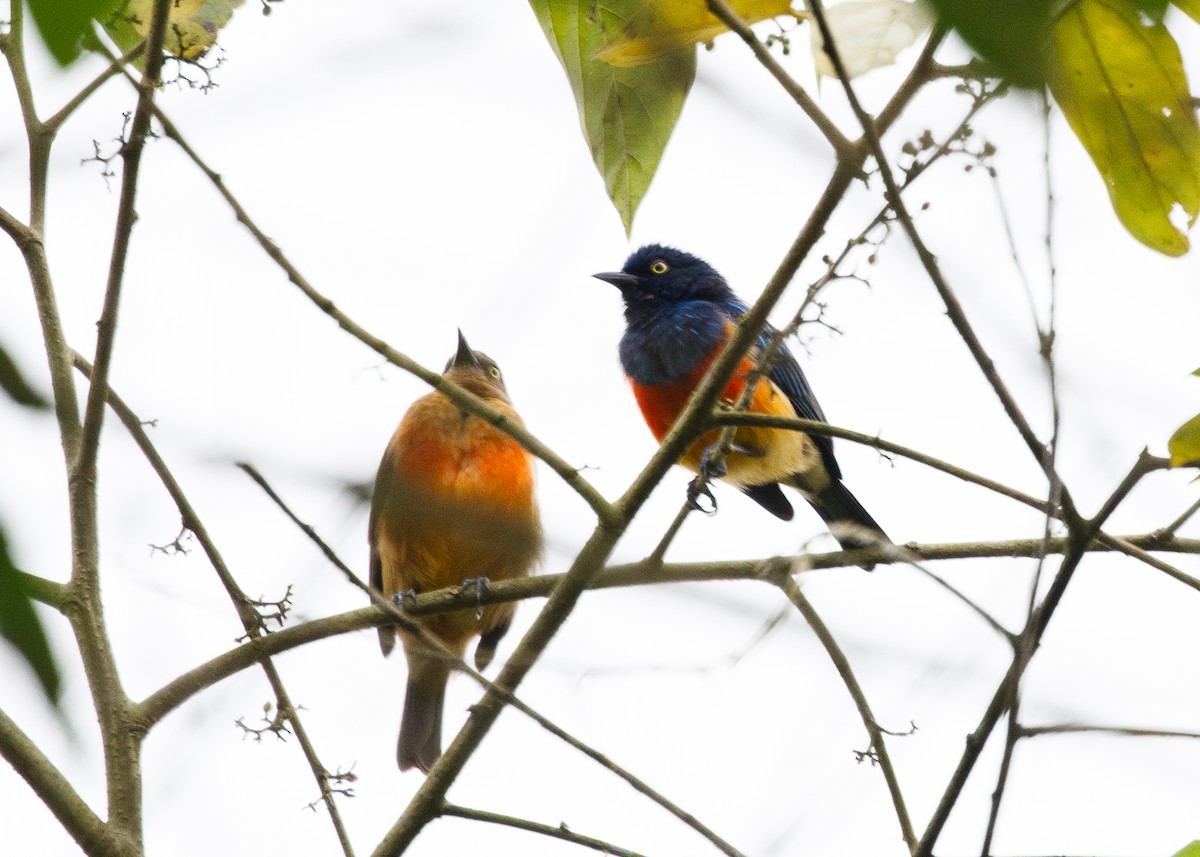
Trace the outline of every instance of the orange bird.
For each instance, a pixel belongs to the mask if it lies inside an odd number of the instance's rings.
[[[388,598],[461,585],[479,585],[528,575],[542,553],[542,531],[535,499],[532,457],[507,434],[459,408],[437,390],[413,402],[387,445],[376,479],[369,522],[370,580]],[[409,672],[397,754],[400,769],[416,767],[427,773],[441,753],[441,727],[446,685],[452,663],[445,652],[437,652],[413,634],[391,626],[378,629],[383,655],[389,655],[398,635],[404,646]],[[498,642],[508,630],[516,607],[511,603],[422,617],[418,622],[454,656],[461,660],[471,639],[480,636],[473,658],[480,671],[492,661]],[[442,376],[477,396],[515,422],[522,424],[510,401],[498,366],[485,353],[471,350],[460,331],[457,352],[447,365]]]

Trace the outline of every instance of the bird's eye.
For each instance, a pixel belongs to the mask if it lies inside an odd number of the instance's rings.
[[[497,380],[501,379],[501,373],[498,367],[492,366],[488,369],[490,376]]]
[[[653,274],[660,275],[666,273],[670,267],[662,260],[656,260],[651,264],[650,269]]]

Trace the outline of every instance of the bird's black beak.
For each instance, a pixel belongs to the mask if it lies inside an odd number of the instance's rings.
[[[640,282],[640,278],[635,275],[623,272],[604,272],[595,274],[594,273],[593,277],[601,280],[615,286],[623,292],[629,288],[635,286]]]
[[[458,332],[458,346],[456,354],[451,364],[455,368],[465,367],[472,367],[480,370],[481,367],[474,353],[467,342],[460,329]]]

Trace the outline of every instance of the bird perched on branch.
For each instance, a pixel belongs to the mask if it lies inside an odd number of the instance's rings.
[[[663,440],[748,309],[718,272],[700,258],[673,248],[651,243],[630,254],[621,271],[593,275],[619,289],[624,302],[626,329],[619,346],[620,360],[647,425],[657,440]],[[689,469],[726,480],[780,519],[791,520],[794,511],[780,485],[796,488],[823,519],[844,549],[890,542],[884,532],[842,482],[831,438],[792,430],[739,426],[723,464],[715,462],[708,454],[721,432],[709,431],[686,451],[679,462]],[[768,324],[749,353],[742,358],[720,399],[728,405],[738,402],[751,378],[756,378],[746,409],[751,413],[825,421],[825,417],[797,361],[782,342],[761,375],[756,373],[757,360],[775,332]],[[694,504],[707,491],[694,483],[688,494]]]
[[[415,401],[400,422],[383,456],[376,479],[369,522],[370,580],[387,597],[415,594],[458,585],[476,585],[528,575],[542,553],[542,531],[534,494],[533,459],[515,440],[495,426],[459,408],[441,392],[434,391]],[[511,602],[423,617],[415,621],[445,648],[438,651],[410,632],[389,625],[378,630],[383,654],[390,654],[398,635],[405,648],[409,671],[397,753],[398,765],[403,771],[415,766],[427,773],[441,753],[441,726],[446,685],[453,660],[462,658],[471,639],[479,635],[474,657],[477,669],[485,669],[510,624],[516,607]],[[482,352],[472,351],[460,331],[457,352],[447,365],[442,377],[472,393],[520,426],[497,364]]]

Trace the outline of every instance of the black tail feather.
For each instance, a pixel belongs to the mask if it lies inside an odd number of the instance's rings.
[[[806,495],[809,502],[830,528],[832,533],[844,550],[871,546],[878,543],[891,544],[891,540],[879,525],[841,481],[834,479],[825,489],[815,495]]]

